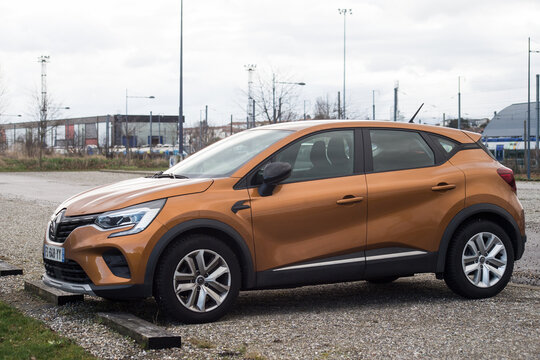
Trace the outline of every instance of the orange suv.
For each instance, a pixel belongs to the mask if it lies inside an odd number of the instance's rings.
[[[372,121],[302,121],[254,128],[229,137],[202,150],[166,171],[147,178],[134,179],[92,189],[66,200],[53,214],[44,239],[44,283],[67,291],[117,299],[154,297],[162,311],[183,322],[194,323],[216,320],[229,310],[240,290],[275,288],[361,280],[382,283],[418,273],[434,273],[459,295],[470,298],[482,298],[496,295],[506,286],[512,274],[514,262],[522,256],[526,239],[523,209],[517,197],[513,173],[495,160],[481,142],[479,134],[434,126]]]

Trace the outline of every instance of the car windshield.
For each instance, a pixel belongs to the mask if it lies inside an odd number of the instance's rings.
[[[247,162],[269,146],[291,134],[291,131],[279,130],[251,130],[241,132],[224,139],[201,150],[164,172],[164,174],[170,174],[192,178],[227,177]]]

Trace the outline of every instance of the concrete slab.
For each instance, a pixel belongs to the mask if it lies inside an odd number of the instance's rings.
[[[56,305],[64,305],[70,303],[84,301],[84,294],[75,294],[63,291],[46,285],[40,280],[38,281],[24,281],[24,287],[26,291],[33,293],[46,300]]]
[[[19,275],[23,275],[23,269],[12,265],[4,261],[0,260],[0,276]]]
[[[139,318],[129,313],[102,313],[97,314],[100,319],[106,324],[122,334],[131,337],[145,349],[159,349],[175,347],[181,347],[181,336],[173,334],[173,333],[163,328]]]

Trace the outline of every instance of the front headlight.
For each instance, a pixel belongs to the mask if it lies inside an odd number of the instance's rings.
[[[134,234],[138,233],[147,228],[161,210],[167,199],[161,199],[136,205],[122,209],[104,213],[98,216],[95,221],[95,224],[101,228],[107,230],[117,228],[124,228],[129,226],[133,226],[126,230],[110,234],[109,237],[115,237]]]

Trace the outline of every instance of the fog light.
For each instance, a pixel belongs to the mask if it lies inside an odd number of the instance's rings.
[[[126,259],[120,251],[116,249],[110,249],[103,253],[102,256],[107,265],[111,271],[115,276],[128,279],[131,278],[130,270]]]

